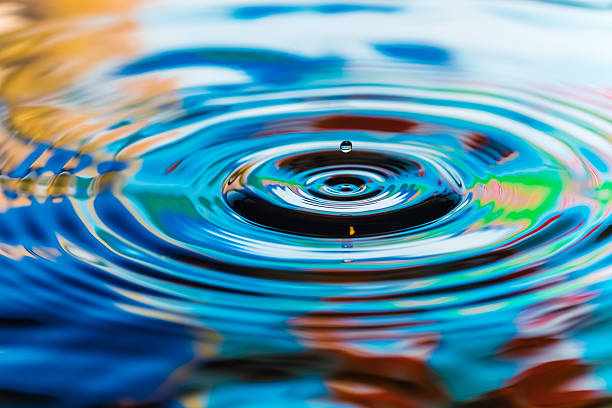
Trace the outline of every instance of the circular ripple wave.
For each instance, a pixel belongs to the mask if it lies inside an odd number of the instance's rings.
[[[543,4],[564,2],[391,2],[247,4],[214,0],[203,2],[88,2],[35,0],[0,6],[0,284],[0,326],[3,342],[0,399],[29,407],[174,406],[433,406],[581,406],[610,396],[610,349],[612,249],[612,115],[605,41],[610,13],[592,8]]]
[[[277,335],[276,324],[286,324],[286,316],[321,314],[335,330],[345,326],[333,323],[340,312],[355,319],[345,330],[373,327],[370,319],[401,324],[415,320],[441,323],[458,315],[516,308],[593,283],[593,272],[605,262],[609,217],[611,145],[607,136],[611,125],[596,109],[587,110],[561,94],[480,84],[470,87],[450,81],[446,86],[341,86],[203,99],[187,118],[167,119],[164,133],[154,133],[122,146],[116,154],[131,163],[110,187],[99,190],[94,200],[74,200],[80,215],[98,239],[126,259],[123,277],[157,292],[181,298],[194,316],[220,320],[219,307],[231,310],[247,303],[252,326],[231,328]],[[350,153],[342,152],[339,145],[347,139],[353,144]],[[157,307],[182,310],[174,301],[163,305],[150,301]],[[205,298],[208,306],[196,307],[191,303]],[[389,335],[388,331],[371,330],[370,336]],[[300,318],[291,322],[301,328]]]

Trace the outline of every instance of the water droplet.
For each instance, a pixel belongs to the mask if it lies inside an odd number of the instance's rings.
[[[340,144],[340,150],[344,153],[349,153],[352,149],[352,144],[350,141],[346,140]]]

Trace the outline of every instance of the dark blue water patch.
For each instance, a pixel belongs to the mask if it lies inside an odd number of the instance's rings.
[[[2,222],[0,222],[0,239],[1,241],[7,243],[11,243],[15,242],[15,232],[11,226],[12,225]],[[0,220],[2,219],[1,217]]]
[[[423,44],[411,44],[392,43],[388,44],[374,44],[373,47],[379,52],[385,55],[412,63],[441,66],[450,64],[452,60],[452,56],[449,50],[436,46]]]
[[[39,218],[29,215],[25,215],[27,216],[22,217],[22,223],[21,227],[24,233],[24,238],[27,237],[27,239],[33,243],[41,243],[48,242],[51,237],[51,232],[42,226],[45,225],[43,220]],[[28,247],[27,243],[25,246]]]
[[[401,8],[397,7],[387,6],[359,4],[337,3],[339,4],[325,4],[317,6],[311,7],[314,11],[325,14],[338,14],[342,13],[363,12],[391,13],[401,10]]]
[[[197,48],[168,51],[146,57],[125,66],[119,70],[118,75],[136,75],[148,72],[184,67],[203,66],[218,66],[242,70],[252,77],[255,83],[274,84],[279,84],[295,82],[308,74],[317,72],[321,69],[330,70],[339,70],[344,64],[343,58],[335,57],[310,58],[272,50],[249,48]]]
[[[48,171],[55,173],[61,172],[63,168],[69,161],[75,157],[77,153],[75,151],[67,149],[58,148],[53,150],[53,153],[44,166],[38,171],[42,172],[40,173]]]
[[[79,154],[79,155],[75,157],[78,157],[78,161],[76,165],[73,169],[65,170],[71,173],[77,173],[87,168],[93,163],[93,159],[91,155],[87,154]]]
[[[119,265],[130,271],[139,271],[140,264],[127,260],[111,251],[90,233],[72,207],[69,201],[65,200],[59,203],[45,202],[56,223],[51,227],[69,241],[78,243],[80,249],[104,258],[113,264]],[[108,273],[74,258],[70,256],[62,256],[56,264],[66,266],[61,271],[81,277],[85,276],[94,281],[104,281],[106,284],[146,294],[171,298],[169,294],[155,291]],[[100,234],[106,243],[110,243],[113,248],[120,249],[123,244],[111,235],[104,232]],[[153,277],[158,273],[155,269],[147,268],[142,271],[143,275]],[[100,285],[95,285],[82,293],[90,293],[94,291],[96,286],[101,287]]]
[[[122,120],[108,127],[108,130],[112,130],[117,129],[121,127],[129,125],[133,123],[132,121],[128,120]]]
[[[397,7],[376,5],[339,3],[337,4],[324,4],[313,6],[266,5],[256,6],[246,6],[237,8],[233,10],[232,15],[235,18],[245,20],[252,20],[259,19],[271,16],[299,12],[314,12],[324,14],[337,14],[359,12],[392,13],[401,9]]]
[[[95,197],[93,204],[97,214],[111,230],[119,232],[123,236],[127,238],[127,242],[150,249],[159,253],[163,253],[167,251],[167,244],[157,237],[136,220],[133,216],[111,192],[103,192]],[[101,229],[98,233],[103,235],[103,238],[112,238],[112,236]],[[124,245],[119,241],[113,243]]]
[[[19,195],[16,191],[8,190],[3,190],[3,192],[7,199],[13,200],[19,197]]]
[[[97,169],[98,173],[102,174],[112,172],[116,172],[124,170],[128,167],[126,163],[112,160],[111,161],[107,161],[101,162],[98,164]]]
[[[127,300],[96,279],[92,279],[89,275],[83,275],[69,263],[63,264],[65,258],[57,257],[58,263],[44,259],[35,259],[29,258],[22,261],[22,270],[23,280],[27,281],[30,295],[29,302],[38,297],[43,297],[49,306],[57,306],[57,308],[52,307],[43,314],[39,312],[40,319],[44,317],[46,323],[53,322],[67,317],[73,321],[78,322],[86,321],[94,316],[109,315],[104,309],[108,308],[108,302],[134,303],[132,300]],[[63,304],[69,304],[78,305],[80,314],[74,315],[60,306]]]
[[[118,308],[116,303],[135,304],[133,300],[121,297],[110,289],[109,284],[142,292],[143,288],[107,273],[78,261],[70,256],[62,255],[55,262],[38,258],[9,259],[0,256],[0,348],[11,348],[11,358],[3,358],[3,369],[0,373],[0,391],[1,405],[9,407],[39,407],[52,408],[81,407],[105,403],[110,394],[117,399],[145,399],[160,387],[176,369],[193,358],[192,335],[187,329],[177,324],[138,315]],[[15,208],[2,215],[1,225],[6,227],[10,220],[12,229],[20,231],[17,244],[27,248],[40,245],[59,248],[53,233],[76,239],[80,247],[88,247],[87,240],[95,241],[97,245],[89,245],[92,252],[109,259],[102,244],[89,235],[67,200],[60,203],[32,204],[34,211],[28,216],[23,208]],[[32,223],[46,229],[50,234],[32,231]],[[65,222],[55,221],[54,214],[61,214]],[[31,380],[34,372],[37,381]]]
[[[16,178],[21,178],[26,176],[31,171],[31,167],[33,164],[50,146],[49,144],[38,144],[32,151],[24,160],[20,162],[18,166],[12,169],[8,174],[9,177]]]
[[[52,227],[60,234],[72,242],[77,242],[80,248],[92,253],[98,254],[101,256],[106,256],[112,253],[101,243],[94,237],[90,233],[77,214],[69,200],[63,200],[57,203],[47,201],[45,205],[49,207],[46,211],[50,219],[54,221]]]
[[[186,263],[206,269],[214,270],[225,264],[216,260],[173,245],[161,239],[149,231],[130,214],[116,197],[107,192],[97,196],[94,202],[96,212],[103,221],[114,231],[121,233],[121,236],[127,237],[130,244],[126,244],[102,230],[97,231],[103,241],[108,242],[119,252],[129,252],[132,257],[150,263],[150,258],[144,253],[136,252],[131,250],[132,245],[140,246],[156,253],[164,254],[167,259]],[[160,270],[127,260],[119,258],[117,264],[131,270],[140,270],[144,275],[191,287],[211,288],[210,284],[197,281],[184,279],[179,276],[172,276]],[[262,268],[252,268],[244,267],[245,270],[251,270],[255,274],[261,274],[268,270]],[[231,265],[225,265],[226,272],[239,268]],[[225,290],[220,287],[215,290]]]
[[[246,20],[258,19],[270,16],[290,13],[306,9],[305,7],[276,5],[263,5],[261,6],[249,6],[241,7],[234,9],[232,14],[234,18]]]
[[[111,397],[115,400],[145,400],[157,390],[177,368],[191,361],[194,356],[189,332],[160,335],[159,330],[151,330],[149,320],[114,308],[115,317],[124,316],[125,323],[116,322],[112,324],[97,320],[95,325],[74,325],[70,322],[56,322],[39,328],[17,329],[0,328],[2,344],[10,344],[14,359],[3,359],[4,369],[0,374],[0,390],[19,395],[20,390],[28,390],[28,396],[52,395],[56,398],[46,398],[42,401],[23,399],[18,401],[42,402],[45,408],[85,407],[104,403]],[[32,373],[48,373],[35,376],[37,381],[32,381]],[[27,405],[11,405],[23,408],[37,406]],[[168,327],[179,327],[168,323]],[[78,387],[73,386],[75,382],[79,383]]]
[[[53,229],[47,228],[54,222],[49,213],[49,205],[46,203],[40,204],[33,199],[28,207],[20,207],[12,208],[5,212],[0,214],[0,223],[2,227],[0,230],[8,241],[3,241],[12,245],[21,245],[27,248],[43,245],[48,246],[52,246],[57,242],[53,235]]]
[[[78,304],[83,313],[72,317],[77,320],[90,318],[91,312],[85,312],[85,308],[98,309],[103,308],[108,301],[134,304],[135,302],[127,299],[111,289],[109,285],[133,290],[138,286],[120,279],[114,275],[105,272],[75,259],[68,255],[63,255],[55,259],[56,263],[50,261],[46,264],[41,261],[35,265],[41,265],[37,273],[42,279],[39,286],[47,288],[67,302]],[[148,291],[150,295],[156,293]]]
[[[62,259],[69,267],[70,272],[87,280],[89,286],[94,286],[94,281],[100,289],[102,286],[119,288],[136,293],[141,293],[146,296],[154,296],[159,299],[164,299],[172,301],[179,301],[181,298],[170,293],[149,288],[138,283],[130,281],[116,275],[111,274],[96,267],[77,260],[70,260],[66,258]],[[136,262],[130,261],[115,255],[111,255],[107,258],[113,264],[135,273],[142,273],[142,276],[156,277],[147,273],[152,270]],[[124,303],[134,304],[138,303],[119,295],[115,292],[111,292],[110,289],[104,292],[98,289],[98,293],[110,299],[119,299]],[[80,285],[84,287],[87,285],[82,282]],[[90,290],[94,291],[93,287]],[[89,293],[85,291],[82,293]]]
[[[236,93],[240,92],[245,91],[245,92],[252,88],[252,84],[248,83],[239,83],[235,84],[229,84],[211,85],[207,85],[203,88],[206,90],[217,93]]]

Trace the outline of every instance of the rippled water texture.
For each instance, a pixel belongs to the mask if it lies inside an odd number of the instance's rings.
[[[612,407],[612,167],[612,3],[608,1],[359,1],[343,3],[256,1],[27,0],[0,4],[0,407],[317,408],[461,408]]]

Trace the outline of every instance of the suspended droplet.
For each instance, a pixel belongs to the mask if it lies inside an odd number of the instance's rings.
[[[350,141],[346,140],[340,144],[340,150],[344,153],[349,153],[352,149],[352,144]]]

